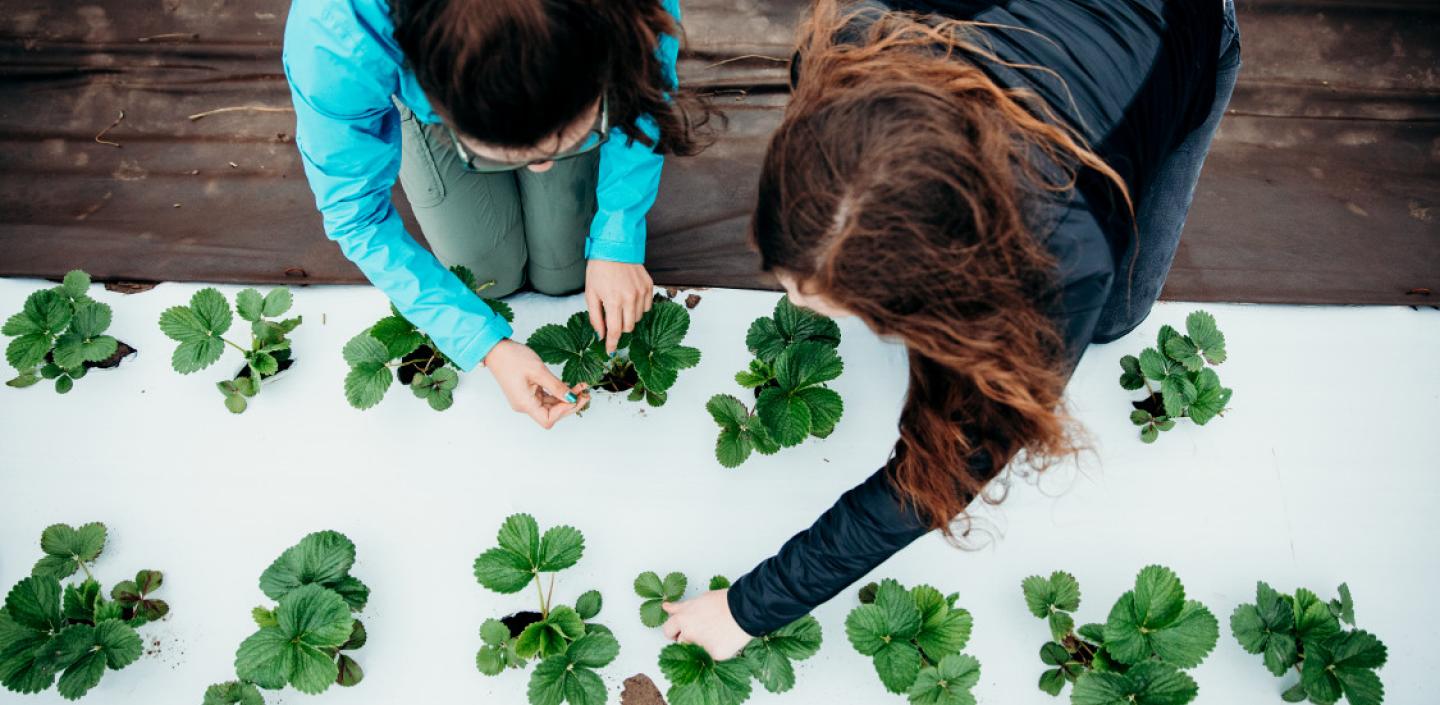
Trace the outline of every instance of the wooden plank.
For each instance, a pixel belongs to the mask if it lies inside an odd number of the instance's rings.
[[[292,144],[293,113],[227,112],[191,122],[190,114],[231,106],[286,107],[289,100],[278,58],[287,0],[162,0],[159,7],[107,0],[78,5],[58,0],[0,0],[0,225],[0,275],[57,275],[80,266],[102,279],[317,283],[360,281],[359,272],[325,239]],[[1440,303],[1440,74],[1433,70],[1440,51],[1440,12],[1433,3],[1408,0],[1382,4],[1328,0],[1251,0],[1240,3],[1246,69],[1204,175],[1165,297],[1184,299],[1313,303]],[[688,45],[680,67],[683,82],[715,94],[732,123],[716,145],[699,157],[670,160],[650,226],[649,265],[657,280],[669,284],[771,288],[744,242],[760,157],[783,108],[790,35],[806,4],[803,0],[705,0],[685,2]],[[126,119],[105,134],[118,148],[94,141],[123,109]]]

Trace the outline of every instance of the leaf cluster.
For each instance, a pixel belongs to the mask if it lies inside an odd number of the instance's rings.
[[[258,583],[262,593],[279,604],[273,607],[257,606],[251,613],[258,630],[240,644],[235,656],[236,681],[212,685],[205,693],[205,705],[239,703],[251,705],[263,701],[257,688],[280,689],[288,685],[305,694],[319,694],[334,684],[350,687],[364,679],[363,670],[349,653],[364,646],[368,638],[363,623],[353,615],[363,610],[370,594],[369,587],[349,573],[355,561],[356,547],[346,536],[334,531],[320,531],[308,535],[282,553],[262,574]]]
[[[752,677],[771,693],[783,693],[793,688],[796,680],[793,662],[805,660],[816,654],[822,642],[820,622],[808,615],[777,630],[753,639],[732,659],[715,660],[701,647],[691,644],[672,643],[664,647],[659,656],[659,668],[671,684],[666,696],[670,705],[738,705],[750,698]],[[635,593],[643,599],[640,609],[641,622],[648,627],[658,627],[666,621],[661,603],[677,601],[683,597],[688,582],[683,573],[672,572],[662,580],[654,571],[638,575],[634,583]],[[728,589],[731,581],[718,575],[711,578],[708,590]]]
[[[545,363],[562,365],[561,380],[570,387],[584,382],[592,388],[620,388],[629,383],[632,374],[635,380],[627,398],[632,401],[644,400],[653,407],[662,406],[668,399],[668,393],[678,379],[679,371],[697,366],[701,358],[700,350],[682,344],[690,325],[690,312],[680,304],[656,295],[651,308],[636,323],[633,332],[621,335],[615,356],[607,354],[604,342],[591,326],[586,311],[574,313],[564,325],[548,324],[533,332],[527,343]]]
[[[193,294],[189,306],[175,306],[163,311],[158,324],[165,335],[179,343],[172,355],[172,368],[182,374],[189,374],[209,367],[221,358],[227,344],[242,352],[246,366],[234,379],[219,382],[215,385],[223,397],[226,408],[233,413],[243,413],[266,379],[278,373],[283,363],[290,359],[291,345],[288,335],[302,323],[302,317],[277,319],[291,309],[293,298],[288,288],[279,287],[262,296],[256,289],[245,289],[237,293],[233,312],[225,296],[213,288],[202,289]],[[236,315],[250,325],[251,336],[247,347],[223,337],[230,331]]]
[[[563,701],[576,705],[603,705],[608,693],[596,670],[607,665],[617,657],[620,646],[608,628],[592,621],[603,607],[602,595],[593,589],[580,595],[573,606],[553,604],[554,573],[574,566],[584,554],[584,534],[570,526],[555,526],[541,534],[537,521],[529,514],[516,514],[506,518],[497,533],[497,546],[484,552],[475,560],[474,574],[482,586],[505,595],[518,592],[533,582],[540,600],[538,616],[516,634],[502,619],[488,619],[479,630],[483,644],[476,657],[477,670],[486,675],[497,675],[508,668],[521,669],[532,659],[540,659],[529,680],[528,695],[531,705],[558,705]],[[551,573],[548,593],[544,588],[541,575]]]
[[[1193,312],[1186,318],[1186,335],[1169,326],[1163,326],[1158,335],[1156,347],[1144,349],[1139,356],[1125,355],[1120,361],[1122,372],[1119,384],[1126,390],[1146,389],[1152,401],[1147,408],[1137,408],[1130,414],[1132,423],[1141,428],[1141,440],[1153,444],[1160,432],[1171,430],[1178,418],[1188,418],[1198,425],[1204,425],[1224,411],[1232,396],[1232,390],[1222,386],[1215,370],[1207,365],[1219,365],[1227,359],[1224,337],[1211,314],[1202,310]],[[1158,384],[1158,391],[1150,382]]]
[[[754,320],[747,334],[745,343],[754,356],[747,369],[736,374],[736,382],[744,388],[756,390],[757,399],[753,413],[740,399],[729,395],[714,395],[705,407],[720,428],[716,444],[716,459],[729,469],[741,465],[754,451],[766,455],[801,444],[807,437],[827,438],[844,413],[843,399],[826,384],[839,377],[845,367],[837,352],[841,332],[832,319],[792,304],[786,295],[780,298],[772,315]]]
[[[969,641],[974,620],[967,610],[956,606],[957,594],[946,596],[932,586],[922,585],[907,589],[895,580],[888,579],[861,589],[861,603],[846,618],[846,633],[853,647],[860,653],[871,658],[877,674],[887,691],[906,695],[911,703],[926,705],[973,705],[975,699],[971,691],[978,682],[980,665],[976,658],[960,653]]]
[[[1048,667],[1039,678],[1039,688],[1052,695],[1059,695],[1067,682],[1075,684],[1070,701],[1076,705],[1185,705],[1198,695],[1198,686],[1183,670],[1198,666],[1214,648],[1218,640],[1218,624],[1212,613],[1200,602],[1186,599],[1183,585],[1172,570],[1155,564],[1140,570],[1133,589],[1123,594],[1114,604],[1104,624],[1084,624],[1077,631],[1072,613],[1080,606],[1080,587],[1072,574],[1057,570],[1048,577],[1032,576],[1021,582],[1028,611],[1049,624],[1052,640],[1041,646],[1040,659]]]
[[[119,344],[115,338],[105,333],[112,321],[112,310],[109,305],[92,300],[87,294],[91,281],[89,275],[79,269],[66,274],[61,285],[33,292],[27,298],[21,311],[6,320],[0,333],[13,337],[6,349],[6,360],[19,374],[5,384],[17,388],[30,387],[41,379],[54,380],[56,392],[63,394],[71,390],[75,381],[85,376],[89,366],[114,356]]]
[[[1264,665],[1273,675],[1280,677],[1293,668],[1300,679],[1281,695],[1286,702],[1310,701],[1319,705],[1330,705],[1344,698],[1352,705],[1378,705],[1383,702],[1384,686],[1376,672],[1387,661],[1387,648],[1376,636],[1355,628],[1354,604],[1348,586],[1343,584],[1338,588],[1339,598],[1324,603],[1313,591],[1301,588],[1292,595],[1280,594],[1263,581],[1257,583],[1256,602],[1238,606],[1230,618],[1231,632],[1248,653],[1261,654]]]
[[[399,375],[402,384],[407,377],[412,393],[436,411],[443,411],[453,406],[453,395],[459,381],[459,368],[437,348],[433,340],[402,315],[392,304],[391,313],[347,342],[341,353],[349,368],[343,384],[347,401],[355,408],[363,410],[377,406]],[[470,269],[457,265],[450,270],[493,311],[511,323],[514,319],[513,310],[506,302],[482,296],[482,292],[493,285],[493,281],[481,283]]]
[[[77,528],[56,523],[42,531],[41,548],[45,555],[35,564],[31,574],[11,588],[0,611],[0,684],[15,693],[38,693],[54,685],[63,698],[75,701],[99,684],[106,670],[119,670],[138,660],[144,647],[136,628],[167,615],[168,604],[152,596],[164,581],[160,571],[141,570],[133,581],[122,581],[112,588],[109,599],[88,568],[103,552],[107,533],[104,524],[90,523]],[[78,571],[84,571],[85,579],[80,583],[61,584]]]

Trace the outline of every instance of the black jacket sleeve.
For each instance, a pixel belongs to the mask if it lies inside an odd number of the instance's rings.
[[[895,553],[929,531],[925,521],[912,510],[903,506],[887,465],[843,496],[809,528],[788,540],[779,552],[736,581],[727,593],[730,609],[739,626],[751,635],[763,635],[792,622],[839,593]]]

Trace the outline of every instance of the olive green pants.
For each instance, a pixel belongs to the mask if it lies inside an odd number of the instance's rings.
[[[400,105],[403,153],[399,179],[425,238],[434,254],[447,266],[462,265],[472,270],[481,282],[496,282],[485,294],[502,297],[520,289],[527,282],[537,291],[551,295],[570,294],[583,288],[586,263],[583,249],[596,208],[595,195],[598,172],[598,150],[554,163],[549,170],[537,173],[528,169],[488,174],[465,171],[444,126],[423,124],[406,108]]]

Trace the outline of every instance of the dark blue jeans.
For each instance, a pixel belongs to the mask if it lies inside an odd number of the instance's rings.
[[[1093,342],[1106,343],[1122,337],[1143,322],[1157,299],[1174,259],[1204,161],[1217,128],[1228,106],[1241,65],[1241,49],[1233,0],[1225,0],[1225,25],[1222,32],[1214,105],[1206,121],[1192,132],[1166,159],[1136,209],[1139,252],[1136,257],[1134,238],[1121,259],[1113,287],[1096,325]],[[1134,258],[1133,276],[1129,269]]]

